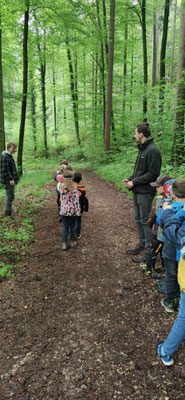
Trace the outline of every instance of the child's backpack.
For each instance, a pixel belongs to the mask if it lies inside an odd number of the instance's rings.
[[[86,211],[84,212],[88,212],[89,206],[89,204],[87,196],[85,191],[84,190],[80,190],[78,187],[78,189],[81,193],[80,197],[79,198],[80,202],[81,212]]]

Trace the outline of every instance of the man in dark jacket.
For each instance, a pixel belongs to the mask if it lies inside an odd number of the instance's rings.
[[[147,250],[149,247],[152,240],[152,234],[151,229],[147,226],[147,222],[151,208],[153,199],[156,193],[156,189],[150,185],[150,182],[154,182],[160,174],[161,162],[161,154],[155,143],[150,131],[149,124],[144,122],[136,127],[135,134],[135,139],[138,144],[138,154],[133,174],[122,182],[126,188],[133,191],[133,198],[135,213],[135,219],[137,224],[139,239],[136,247],[127,249],[128,253],[134,256],[133,259],[136,262],[146,261],[147,254]],[[140,256],[136,255],[140,254]]]
[[[2,152],[1,167],[1,182],[6,191],[6,203],[5,216],[11,216],[12,212],[12,203],[14,199],[14,196],[15,186],[18,182],[18,177],[15,162],[13,156],[17,149],[17,144],[13,142],[9,142],[7,145],[7,150],[6,150]]]

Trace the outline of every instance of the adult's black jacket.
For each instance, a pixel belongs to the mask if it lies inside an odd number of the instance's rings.
[[[134,186],[132,190],[135,193],[139,193],[143,194],[148,193],[155,195],[156,191],[155,187],[150,186],[150,183],[155,181],[160,174],[160,170],[162,161],[161,154],[159,150],[155,144],[153,137],[148,137],[144,143],[137,146],[139,150],[133,173],[129,180],[132,180]]]

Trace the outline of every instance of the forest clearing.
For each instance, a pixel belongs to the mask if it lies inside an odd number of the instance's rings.
[[[0,283],[1,325],[0,374],[1,378],[0,393],[0,400],[52,400],[114,400],[138,399],[157,400],[184,400],[185,378],[184,360],[185,356],[185,342],[175,356],[175,365],[171,369],[163,366],[155,348],[157,340],[165,338],[177,315],[166,313],[160,304],[162,294],[157,293],[155,281],[150,277],[146,277],[139,268],[125,252],[127,245],[135,243],[137,236],[132,202],[125,193],[116,188],[114,184],[105,181],[88,169],[81,171],[83,176],[90,204],[89,213],[84,213],[83,220],[82,238],[78,242],[77,248],[62,253],[61,225],[58,221],[55,184],[48,186],[52,194],[45,202],[39,215],[35,214],[34,221],[35,226],[34,241],[30,244],[27,252],[20,260],[21,268],[16,271],[14,279],[4,280]],[[11,220],[8,224],[17,224],[17,220]]]

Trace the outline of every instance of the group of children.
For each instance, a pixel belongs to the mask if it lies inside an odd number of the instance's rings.
[[[62,223],[62,250],[66,251],[69,247],[74,248],[77,244],[75,239],[81,239],[81,231],[82,215],[84,211],[88,211],[88,200],[85,189],[85,186],[81,184],[82,179],[82,175],[78,172],[74,172],[73,169],[65,158],[61,163],[57,172],[54,178],[57,183],[57,202],[60,219]],[[70,236],[70,241],[68,241],[68,236]]]
[[[178,310],[178,316],[165,342],[160,340],[157,345],[157,351],[164,365],[169,366],[174,365],[173,355],[185,337],[185,179],[173,179],[166,175],[162,175],[157,178],[156,182],[151,183],[152,186],[156,187],[158,195],[154,202],[148,222],[148,224],[151,228],[153,233],[153,240],[147,255],[147,259],[146,263],[141,263],[140,266],[145,275],[153,275],[157,283],[157,289],[161,292],[166,296],[162,299],[161,304],[167,312],[171,313]],[[161,256],[161,268],[156,266],[156,260],[159,252]]]
[[[185,337],[185,179],[175,180],[166,175],[162,175],[157,178],[156,182],[152,182],[151,185],[156,187],[158,195],[154,202],[148,222],[148,226],[152,229],[153,237],[150,248],[148,251],[146,263],[141,263],[140,266],[145,275],[153,275],[157,282],[157,289],[166,295],[160,303],[169,314],[179,309],[177,318],[166,340],[158,342],[157,347],[157,351],[164,365],[169,366],[174,365],[173,355]],[[82,215],[84,211],[88,211],[88,201],[85,188],[81,183],[82,177],[79,172],[74,172],[67,160],[63,160],[54,179],[57,181],[57,202],[62,223],[62,249],[67,251],[68,247],[74,248],[77,245],[75,239],[81,238],[81,229]],[[156,266],[156,260],[159,253],[160,254],[162,267]],[[70,242],[67,240],[70,235]]]

